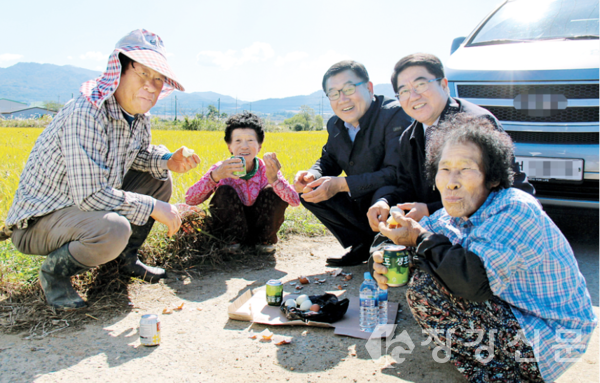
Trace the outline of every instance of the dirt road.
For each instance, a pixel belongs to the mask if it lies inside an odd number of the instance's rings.
[[[391,289],[389,299],[400,303],[396,334],[406,330],[415,345],[413,353],[402,355],[405,361],[383,369],[389,357],[373,360],[366,350],[364,340],[332,335],[334,330],[308,327],[270,327],[274,333],[293,337],[292,344],[279,346],[247,337],[249,330],[261,332],[266,326],[231,320],[227,317],[227,307],[243,290],[263,286],[269,279],[276,278],[289,282],[301,275],[325,277],[329,280],[323,285],[310,285],[302,291],[310,295],[334,288],[337,284],[332,277],[325,274],[325,257],[343,251],[332,236],[314,238],[295,237],[279,245],[276,256],[257,258],[255,263],[233,270],[208,271],[192,278],[181,274],[158,285],[142,285],[130,292],[131,303],[107,321],[92,324],[81,330],[65,329],[40,340],[26,340],[23,335],[1,335],[0,340],[0,382],[34,381],[38,382],[75,381],[103,382],[108,381],[131,382],[262,382],[266,381],[297,382],[464,382],[463,378],[452,365],[435,361],[418,326],[407,309],[404,296],[405,288]],[[598,315],[598,237],[577,239],[574,248],[591,292],[595,311]],[[147,313],[161,313],[165,307],[174,307],[184,302],[183,310],[160,316],[162,324],[162,344],[153,348],[140,346],[137,329],[141,315]],[[598,382],[598,335],[596,331],[588,351],[579,363],[560,378],[557,382]],[[344,268],[344,272],[353,272],[355,277],[348,283],[347,294],[356,296],[366,265]],[[391,354],[397,345],[383,345],[383,353]]]

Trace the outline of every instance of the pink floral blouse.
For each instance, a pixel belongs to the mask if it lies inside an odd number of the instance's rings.
[[[201,179],[188,189],[186,196],[186,204],[191,205],[196,205],[200,204],[209,198],[218,186],[229,185],[235,189],[242,202],[245,206],[250,206],[254,204],[261,190],[269,184],[266,174],[266,168],[263,160],[259,158],[259,168],[257,172],[251,179],[247,180],[229,178],[223,179],[216,183],[210,177],[211,172],[220,166],[222,162],[218,162],[211,167],[207,173],[203,175]],[[294,189],[287,181],[279,170],[277,175],[278,179],[272,186],[275,193],[283,200],[293,206],[299,206],[300,202],[298,193]]]

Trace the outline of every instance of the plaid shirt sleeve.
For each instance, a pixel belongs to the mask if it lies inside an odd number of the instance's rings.
[[[140,226],[146,223],[154,208],[155,201],[152,197],[135,193],[123,191],[110,186],[108,181],[111,170],[106,163],[110,148],[107,136],[110,132],[111,127],[108,119],[103,121],[82,109],[72,114],[65,122],[63,133],[59,138],[66,169],[66,176],[72,200],[81,211],[114,211],[126,217],[132,224]],[[150,169],[154,168],[158,172],[158,160],[151,160],[160,157],[158,153],[147,156]]]
[[[150,142],[151,135],[149,131],[149,125],[147,125],[148,133],[143,135],[141,149],[139,152],[132,165],[132,169],[144,172],[148,172],[155,178],[162,181],[166,181],[168,178],[167,160],[163,160],[163,156],[166,154],[171,152],[163,145],[151,145]]]

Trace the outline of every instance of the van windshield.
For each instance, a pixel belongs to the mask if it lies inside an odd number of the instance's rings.
[[[493,14],[477,32],[467,46],[500,44],[525,42],[535,40],[566,39],[598,39],[599,29],[599,0],[513,0],[507,2]]]

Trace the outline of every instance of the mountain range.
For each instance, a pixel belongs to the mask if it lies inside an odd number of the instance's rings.
[[[177,116],[187,115],[192,116],[206,111],[209,105],[213,105],[225,113],[230,114],[244,110],[250,110],[269,117],[276,121],[290,117],[299,111],[301,105],[307,105],[314,109],[316,114],[323,114],[326,120],[333,113],[329,103],[321,89],[308,95],[301,95],[282,98],[272,98],[250,102],[213,92],[194,92],[188,93],[174,92],[164,99],[158,101],[151,114],[173,118],[177,110]],[[29,104],[33,104],[48,101],[55,101],[62,103],[79,94],[79,88],[83,82],[97,77],[102,73],[69,65],[61,66],[50,64],[26,63],[18,63],[6,68],[0,68],[0,97]],[[374,86],[375,93],[393,97],[393,91],[390,84],[379,84]]]

